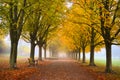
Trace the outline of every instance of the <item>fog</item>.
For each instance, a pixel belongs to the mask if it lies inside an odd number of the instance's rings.
[[[18,58],[21,57],[19,58],[23,57],[26,58],[24,57],[29,58],[30,54],[30,43],[25,42],[24,40],[20,39],[18,45]],[[10,39],[8,35],[3,41],[4,43],[5,44],[0,47],[6,46],[7,47],[2,49],[5,49],[3,50],[8,52],[4,53],[0,52],[0,53],[5,54],[7,54],[9,57],[10,53]],[[35,49],[35,57],[37,58],[39,54],[37,53],[39,53],[38,46],[36,46]],[[49,57],[50,55],[49,56],[49,52],[47,49],[47,55],[45,56]],[[44,57],[44,51],[42,48],[42,54],[43,52],[42,57]]]
[[[120,59],[120,46],[113,45],[112,48],[112,58],[116,59]],[[105,59],[106,57],[106,53],[105,55],[106,51],[105,48],[102,48],[99,52],[95,52],[95,58],[99,58],[98,59],[100,58]],[[89,58],[90,54],[88,54],[90,53],[86,54],[86,57]]]
[[[29,58],[30,52],[30,43],[26,43],[24,40],[20,39],[18,46],[18,57],[21,56],[19,57],[24,57]],[[120,60],[120,46],[117,46],[113,45],[112,48],[112,56],[113,60],[116,59]],[[106,59],[105,48],[102,48],[101,51],[97,52],[95,52],[95,59],[101,59],[105,60]],[[5,47],[2,49],[6,50],[7,53],[10,54],[10,40],[8,36],[4,39],[4,44],[2,44],[2,47]],[[64,53],[66,52],[60,51],[60,53],[59,51],[57,55],[59,55],[56,57],[63,58],[63,57],[66,58],[67,56],[68,55]],[[35,51],[35,57],[37,58],[39,54],[37,53],[39,53],[38,46],[36,46]],[[88,58],[89,60],[90,55],[88,52],[86,55],[87,60]],[[50,53],[48,49],[47,52],[47,57],[50,57]],[[42,57],[44,57],[44,50],[42,50]],[[81,56],[82,58],[82,55]]]

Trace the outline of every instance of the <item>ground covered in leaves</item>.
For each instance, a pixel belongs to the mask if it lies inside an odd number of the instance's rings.
[[[90,67],[86,65],[81,64],[83,63],[78,63],[77,61],[69,59],[57,59],[53,60],[49,59],[43,61],[39,61],[39,64],[37,66],[33,67],[29,67],[28,65],[27,58],[26,60],[22,60],[18,61],[18,69],[14,70],[10,70],[8,65],[8,62],[4,60],[4,62],[2,61],[0,61],[0,80],[120,80],[119,74],[108,74],[98,71],[99,68],[97,67]]]

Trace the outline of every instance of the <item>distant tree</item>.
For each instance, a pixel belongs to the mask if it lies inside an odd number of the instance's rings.
[[[41,24],[39,30],[37,34],[37,44],[39,47],[39,59],[42,60],[42,47],[46,47],[44,46],[42,45],[46,45],[47,42],[46,42],[48,38],[49,33],[53,31],[59,26],[61,22],[64,17],[65,12],[64,11],[65,8],[63,7],[65,6],[64,3],[66,1],[62,0],[64,1],[60,0],[55,0],[52,4],[51,1],[42,2],[45,4],[42,6],[45,6],[43,10],[41,21]]]
[[[99,22],[99,18],[98,20],[99,16],[97,12],[100,10],[96,7],[97,5],[97,1],[93,0],[88,1],[90,2],[80,1],[76,3],[76,4],[82,8],[84,12],[84,14],[77,14],[81,19],[85,19],[83,21],[79,21],[76,23],[81,24],[83,24],[88,26],[88,29],[87,30],[90,35],[89,34],[90,38],[90,45],[89,43],[90,47],[90,60],[89,65],[91,66],[95,66],[94,57],[95,48],[99,48],[96,46],[100,46],[103,47],[100,45],[103,45],[103,40],[101,36],[98,32],[98,27],[100,23]],[[83,18],[80,17],[81,15],[82,17]]]

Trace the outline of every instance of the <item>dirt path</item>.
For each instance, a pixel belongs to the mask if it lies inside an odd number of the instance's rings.
[[[42,65],[44,64],[42,64],[38,66],[39,70],[38,68],[39,72],[37,74],[33,74],[33,76],[29,79],[32,80],[96,80],[91,74],[77,63],[74,62],[76,61],[70,60],[53,60],[49,61],[47,61],[43,62],[47,64]]]

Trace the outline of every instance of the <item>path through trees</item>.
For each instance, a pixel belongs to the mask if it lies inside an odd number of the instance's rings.
[[[95,76],[91,75],[87,70],[78,63],[75,62],[75,60],[67,59],[58,59],[54,60],[46,60],[45,63],[47,63],[43,65],[41,64],[38,68],[39,72],[38,70],[39,73],[36,74],[34,73],[33,72],[34,76],[33,74],[31,78],[30,76],[30,80],[96,80]]]

